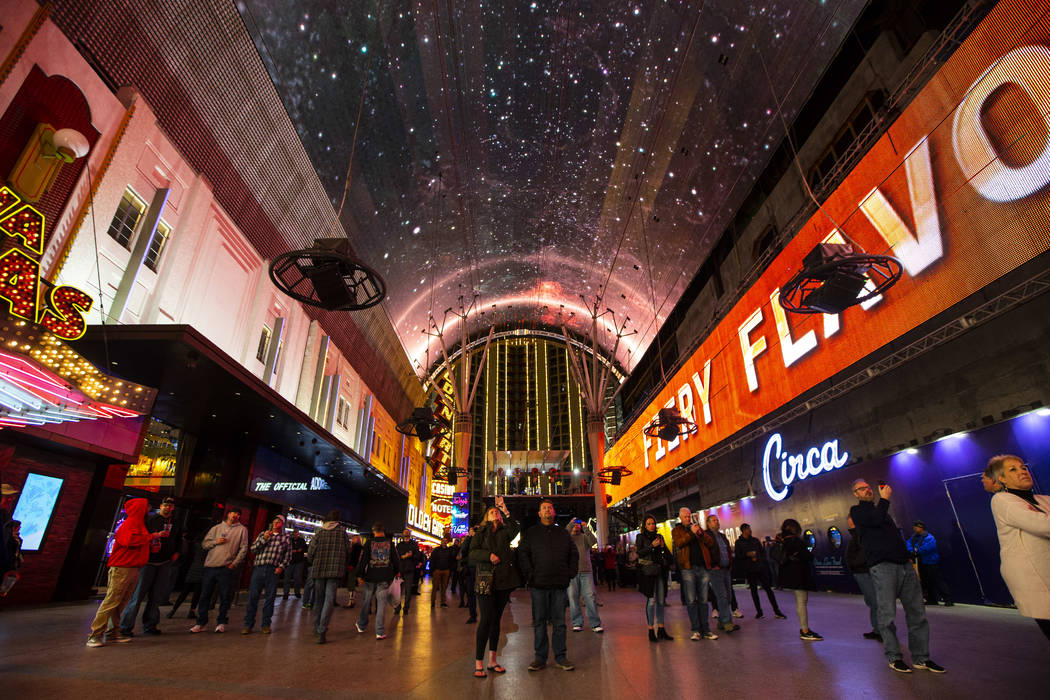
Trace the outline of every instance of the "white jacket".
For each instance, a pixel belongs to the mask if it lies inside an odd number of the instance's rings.
[[[1050,496],[1036,495],[1038,508],[1016,495],[1005,492],[993,494],[990,504],[997,527],[1001,550],[1001,574],[1007,585],[1021,614],[1036,619],[1050,619]]]

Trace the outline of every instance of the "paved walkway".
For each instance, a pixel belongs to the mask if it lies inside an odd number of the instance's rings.
[[[821,643],[799,641],[793,603],[788,591],[777,594],[789,620],[755,619],[747,591],[736,590],[745,614],[740,631],[714,641],[690,642],[686,614],[673,590],[667,628],[676,640],[654,644],[647,641],[642,596],[632,589],[601,594],[604,634],[569,632],[569,655],[577,670],[568,673],[551,666],[534,674],[525,670],[533,654],[528,591],[517,591],[504,617],[501,658],[509,672],[482,680],[472,678],[474,626],[465,624],[465,611],[454,607],[430,611],[426,587],[411,615],[389,627],[386,641],[354,631],[357,609],[335,611],[327,645],[318,646],[311,634],[310,611],[302,611],[296,599],[278,600],[271,636],[239,634],[243,606],[231,609],[230,633],[189,635],[186,617],[162,618],[163,636],[136,637],[131,643],[92,649],[83,646],[96,603],[0,611],[0,687],[4,698],[130,697],[147,699],[216,697],[359,698],[399,696],[419,698],[650,698],[654,697],[895,698],[1045,697],[1050,674],[1050,645],[1034,624],[1014,611],[961,605],[930,609],[933,659],[948,669],[947,675],[893,673],[887,666],[878,643],[860,638],[867,629],[867,614],[860,597],[819,593],[810,596],[810,624],[827,638]]]

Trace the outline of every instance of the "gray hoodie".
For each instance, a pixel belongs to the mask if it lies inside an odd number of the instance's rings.
[[[206,551],[205,568],[214,568],[227,566],[231,564],[237,566],[245,559],[247,551],[247,528],[241,524],[230,525],[225,522],[221,522],[210,529],[204,539],[201,547]],[[226,542],[222,544],[215,543],[221,537],[226,537]]]
[[[577,548],[579,555],[578,573],[591,573],[590,549],[598,543],[596,537],[588,524],[582,524],[580,533],[574,535],[572,532],[575,521],[570,521],[566,529],[568,530],[573,541]]]

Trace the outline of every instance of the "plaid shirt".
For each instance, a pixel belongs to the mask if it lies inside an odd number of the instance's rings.
[[[344,528],[340,524],[332,528],[323,527],[315,532],[309,546],[307,557],[311,567],[311,576],[314,580],[326,578],[340,578],[346,576],[351,545]]]
[[[264,536],[268,530],[260,534],[253,543],[251,549],[255,555],[254,566],[271,565],[280,568],[287,567],[291,560],[292,552],[291,538],[289,534],[283,531],[273,536],[267,541]]]

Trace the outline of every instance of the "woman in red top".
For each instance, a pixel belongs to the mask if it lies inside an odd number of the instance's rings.
[[[608,545],[604,553],[604,562],[605,578],[608,590],[613,592],[616,588],[617,576],[617,555],[612,545]]]
[[[148,561],[150,540],[170,535],[167,531],[151,533],[146,529],[145,516],[148,506],[146,499],[137,498],[126,501],[124,509],[127,516],[114,533],[114,545],[108,559],[108,580],[106,596],[98,608],[87,643],[87,647],[99,647],[105,644],[103,637],[109,626],[108,642],[128,642],[132,638],[120,635],[119,622],[124,607],[135,590],[140,570]]]

